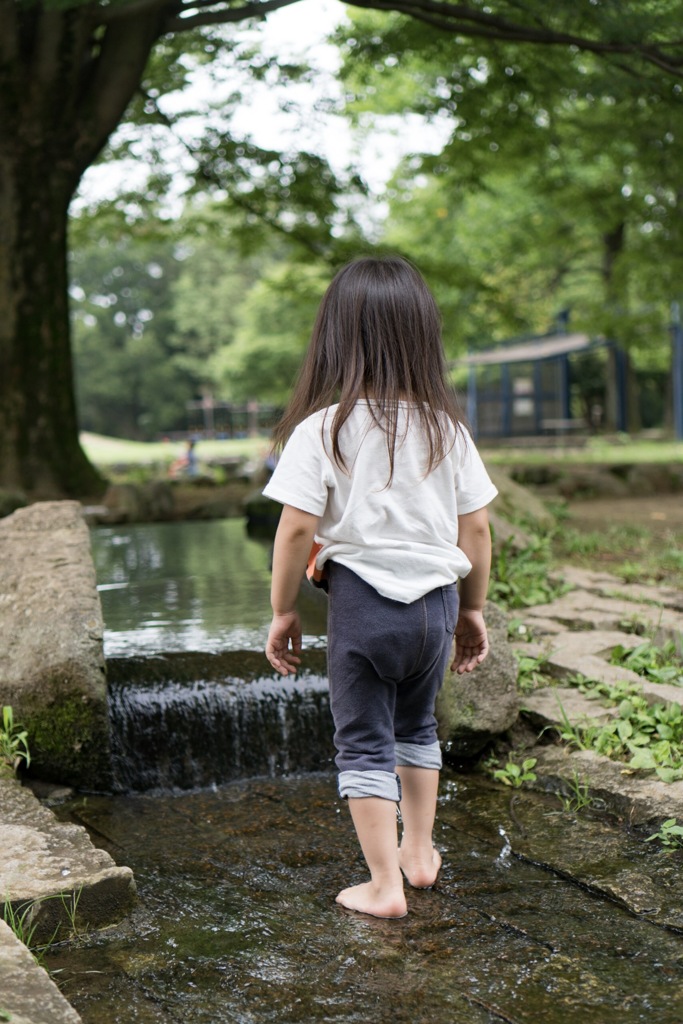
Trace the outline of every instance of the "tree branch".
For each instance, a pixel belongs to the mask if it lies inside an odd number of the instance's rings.
[[[389,0],[343,0],[350,6],[373,10],[382,10],[402,13],[442,31],[471,38],[484,38],[542,45],[573,46],[580,50],[601,55],[622,54],[636,56],[676,77],[683,77],[683,55],[677,59],[667,56],[659,46],[649,46],[639,42],[601,40],[554,30],[543,26],[538,28],[511,22],[501,17],[476,9],[464,4],[454,4],[437,0],[400,0],[396,3]],[[664,42],[660,46],[673,47],[674,42]]]
[[[204,26],[238,22],[251,18],[260,18],[274,11],[290,6],[300,0],[263,0],[263,2],[253,2],[245,4],[238,8],[230,8],[191,15],[184,17],[175,14],[165,20],[164,29],[168,32],[180,32]],[[200,5],[189,3],[181,8],[190,10]]]

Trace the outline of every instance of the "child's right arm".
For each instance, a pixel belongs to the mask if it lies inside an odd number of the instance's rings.
[[[301,641],[301,627],[296,602],[315,534],[319,521],[319,517],[288,505],[284,505],[274,543],[271,594],[273,615],[266,647],[266,655],[272,666],[282,675],[295,674],[300,663]]]
[[[471,572],[459,582],[460,605],[455,634],[456,640],[455,657],[450,669],[459,673],[470,672],[483,661],[488,652],[488,638],[483,612],[487,594],[491,561],[491,541],[487,509],[485,507],[474,512],[458,517],[458,545],[472,564]]]

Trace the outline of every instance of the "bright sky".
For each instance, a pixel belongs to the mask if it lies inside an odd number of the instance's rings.
[[[379,195],[400,158],[407,152],[434,149],[444,134],[415,117],[399,123],[398,119],[385,119],[382,130],[355,139],[343,118],[323,114],[315,110],[316,90],[304,84],[278,90],[263,84],[250,85],[249,102],[240,109],[230,123],[233,131],[251,136],[256,143],[265,147],[296,146],[321,153],[338,171],[352,163],[359,167],[372,192]],[[324,38],[345,16],[346,6],[338,0],[301,0],[291,6],[270,14],[252,34],[255,40],[260,39],[267,53],[281,57],[309,59],[324,74],[321,86],[326,95],[339,96],[339,86],[335,74],[339,61],[335,49],[324,42]],[[109,164],[91,168],[84,177],[79,194],[86,203],[110,195],[124,184],[127,189],[143,184],[146,170],[144,161],[131,159],[117,166]],[[228,96],[236,85],[227,72],[214,78],[205,68],[193,73],[191,87],[181,92],[160,97],[159,106],[165,113],[175,114],[208,101],[220,101],[221,94]],[[169,136],[167,164],[181,166],[188,158],[182,147]],[[177,130],[187,138],[201,130],[202,118],[188,118]],[[289,113],[283,111],[280,104],[291,100],[296,102],[299,110]]]

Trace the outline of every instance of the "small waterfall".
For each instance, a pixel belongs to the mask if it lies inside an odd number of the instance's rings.
[[[282,775],[330,768],[334,754],[324,651],[309,651],[307,669],[294,679],[265,675],[263,655],[239,651],[220,654],[182,653],[148,657],[114,658],[107,661],[114,770],[117,789],[124,791],[183,789],[205,787],[244,777]]]

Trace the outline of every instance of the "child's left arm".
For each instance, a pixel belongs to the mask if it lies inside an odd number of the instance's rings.
[[[296,602],[319,521],[319,517],[288,505],[284,505],[274,543],[271,596],[273,615],[266,647],[266,656],[273,667],[282,675],[295,674],[300,663],[301,641],[301,627]]]

